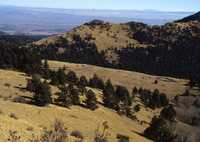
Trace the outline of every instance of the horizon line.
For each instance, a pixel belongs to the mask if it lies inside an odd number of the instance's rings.
[[[152,9],[109,9],[93,8],[88,9],[90,8],[68,8],[52,7],[42,7],[28,6],[24,6],[12,5],[0,4],[0,6],[11,7],[23,8],[44,9],[55,9],[70,10],[97,10],[104,11],[102,10],[113,11],[131,11],[146,12],[144,11],[149,12],[156,12],[171,13],[195,13],[199,11],[192,11],[176,10],[172,11]]]

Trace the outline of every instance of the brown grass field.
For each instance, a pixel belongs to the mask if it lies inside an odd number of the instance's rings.
[[[96,128],[100,125],[105,121],[107,121],[109,126],[109,141],[113,142],[117,141],[115,135],[120,134],[126,135],[130,137],[131,141],[138,142],[148,142],[150,141],[138,134],[142,134],[143,130],[149,125],[145,124],[141,124],[141,121],[149,122],[153,116],[153,112],[151,110],[147,110],[142,107],[141,111],[135,115],[138,117],[138,121],[134,121],[127,118],[128,117],[118,115],[116,112],[106,108],[100,105],[98,109],[94,111],[78,106],[74,106],[69,109],[52,105],[45,107],[39,107],[32,105],[28,104],[18,103],[12,102],[12,99],[17,96],[27,96],[31,97],[32,94],[22,89],[26,86],[27,80],[28,77],[23,73],[15,71],[4,70],[0,70],[0,133],[0,141],[4,142],[7,141],[8,135],[9,130],[16,130],[21,137],[22,142],[27,142],[31,138],[32,134],[36,135],[40,135],[43,127],[49,127],[53,123],[56,118],[62,121],[68,129],[70,131],[74,130],[78,130],[84,134],[85,141],[92,142]],[[59,90],[52,86],[51,89],[54,94]],[[95,92],[101,94],[101,91],[94,90]]]
[[[137,120],[133,121],[124,116],[120,116],[114,111],[104,107],[99,104],[99,108],[97,110],[93,111],[78,106],[74,106],[69,109],[53,105],[46,107],[38,107],[33,105],[20,103],[16,103],[11,100],[17,96],[23,96],[30,97],[33,95],[22,88],[26,88],[27,79],[30,78],[25,73],[8,70],[0,70],[0,137],[0,141],[5,142],[7,139],[9,130],[16,130],[21,137],[22,135],[22,141],[25,142],[31,138],[32,134],[40,135],[43,127],[50,127],[56,118],[57,119],[61,120],[70,131],[75,130],[82,132],[87,142],[92,142],[94,135],[95,129],[105,121],[107,121],[109,126],[109,141],[113,142],[117,141],[116,136],[118,134],[122,134],[130,137],[131,141],[138,142],[148,142],[150,141],[140,135],[149,124],[153,116],[158,114],[160,110],[153,110],[145,108],[142,106],[140,111],[136,114]],[[95,73],[106,81],[107,79],[111,79],[114,85],[122,85],[127,87],[130,91],[134,86],[154,90],[152,89],[158,88],[162,92],[167,94],[171,98],[176,95],[183,93],[187,86],[185,86],[188,81],[183,79],[178,79],[167,77],[153,76],[145,74],[121,70],[110,69],[106,68],[89,65],[68,63],[53,61],[49,61],[50,68],[55,69],[61,68],[65,66],[67,70],[72,70],[76,72],[78,76],[84,75],[90,79]],[[101,90],[92,89],[96,94],[99,101],[101,101],[102,95]],[[54,95],[60,90],[56,87],[51,85],[51,90]],[[154,84],[155,80],[158,80],[158,84]],[[136,103],[140,103],[138,99]]]

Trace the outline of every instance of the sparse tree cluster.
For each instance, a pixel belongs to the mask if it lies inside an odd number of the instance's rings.
[[[166,95],[167,94],[161,93],[160,93],[158,89],[156,89],[152,92],[149,90],[144,89],[140,88],[138,92],[139,94],[139,96],[141,100],[145,105],[145,106],[149,107],[153,109],[163,107],[167,105],[168,105],[169,101]]]
[[[122,86],[118,86],[114,87],[109,79],[105,84],[105,86],[103,92],[103,101],[105,106],[116,110],[118,113],[128,115],[126,116],[131,117],[132,115],[132,109],[131,111],[132,101],[133,101],[129,93],[129,92],[126,87]]]

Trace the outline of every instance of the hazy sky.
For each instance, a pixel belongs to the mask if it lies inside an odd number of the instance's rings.
[[[38,7],[59,8],[72,8],[91,9],[128,9],[143,10],[145,9],[167,11],[200,11],[200,0],[0,0],[0,4],[7,5],[25,6],[32,7]]]

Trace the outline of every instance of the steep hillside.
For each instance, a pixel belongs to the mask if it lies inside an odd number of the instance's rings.
[[[185,22],[196,21],[200,21],[200,12],[197,13],[196,13],[193,15],[189,16],[177,21],[178,22]]]
[[[7,140],[8,136],[10,130],[17,131],[21,137],[23,142],[27,142],[27,140],[31,138],[32,134],[39,135],[44,127],[49,127],[53,123],[56,118],[62,121],[68,129],[68,131],[77,130],[81,131],[85,137],[85,141],[89,142],[93,139],[96,128],[104,122],[107,121],[109,128],[109,141],[113,142],[116,141],[116,135],[119,134],[129,136],[131,141],[140,142],[151,142],[138,134],[142,134],[147,125],[143,125],[140,121],[150,122],[151,118],[153,117],[153,113],[151,110],[147,110],[142,107],[140,112],[136,113],[139,121],[134,121],[123,116],[118,115],[115,111],[109,109],[104,107],[99,104],[99,108],[94,111],[81,107],[77,106],[72,106],[70,109],[56,106],[57,105],[51,105],[47,107],[39,107],[29,104],[19,103],[13,102],[14,98],[21,96],[22,97],[31,97],[32,94],[23,89],[26,85],[28,76],[21,72],[12,71],[4,70],[0,70],[0,95],[1,93],[0,102],[0,137],[1,137],[0,141],[3,142]],[[58,92],[57,88],[51,85],[51,89],[54,94]],[[94,89],[98,96],[98,91]]]

